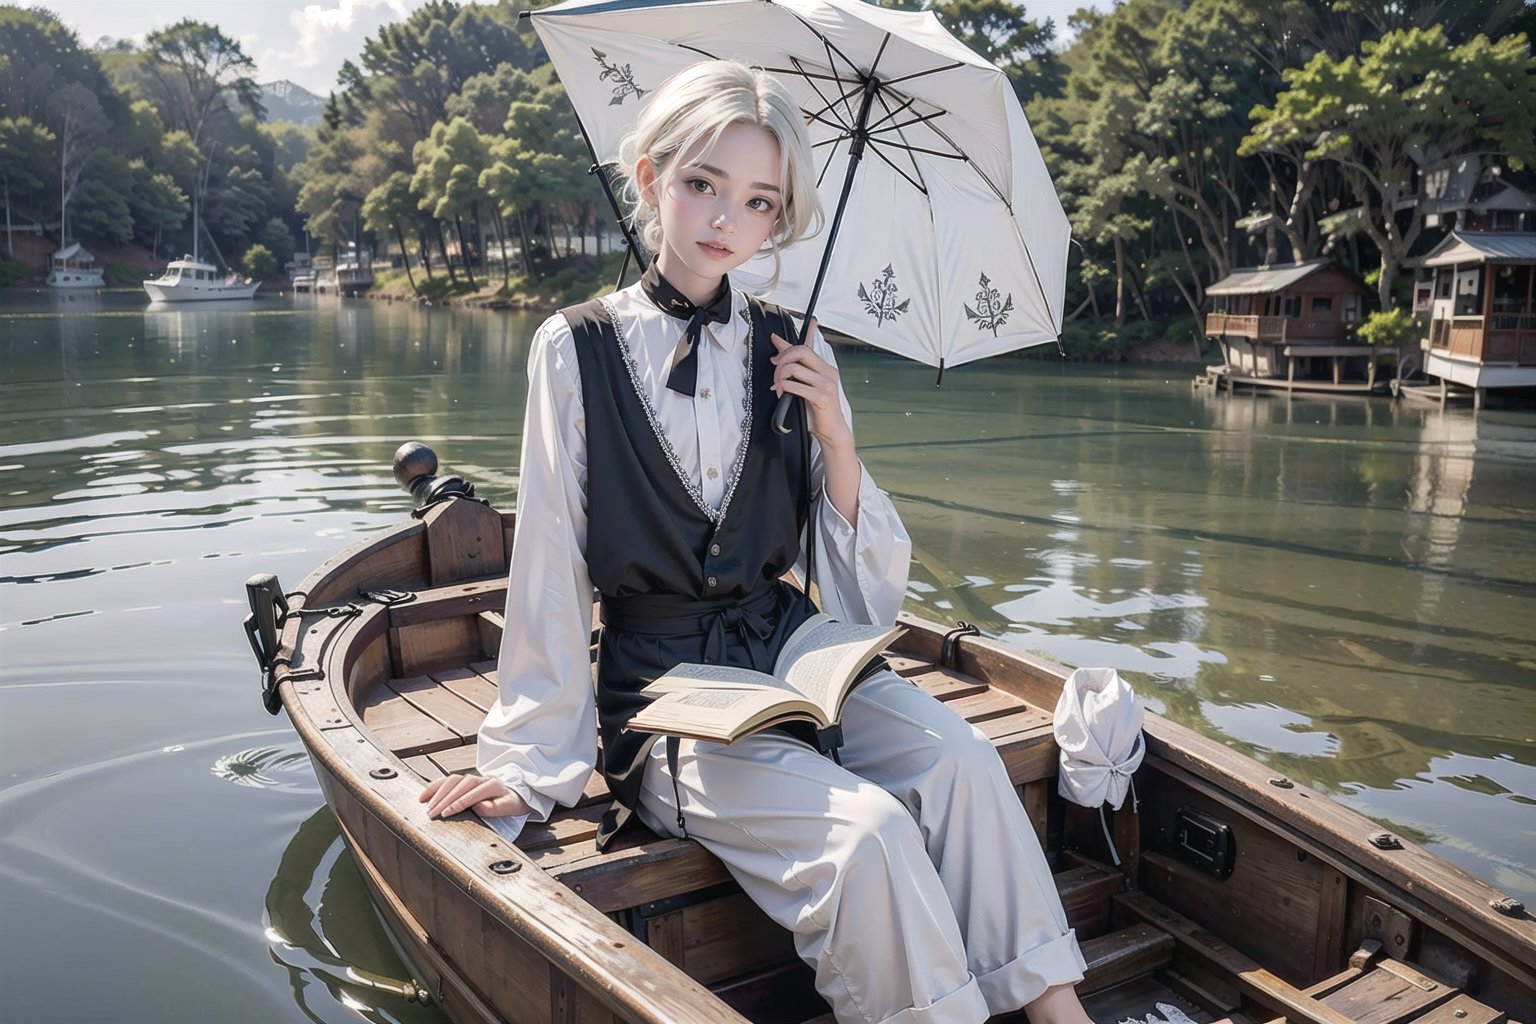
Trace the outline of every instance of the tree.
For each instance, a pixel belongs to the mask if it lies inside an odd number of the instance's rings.
[[[102,146],[89,152],[77,189],[72,197],[74,211],[70,220],[76,227],[76,235],[115,242],[121,244],[130,241],[134,232],[134,220],[123,184],[131,179],[132,173],[129,160]]]
[[[525,265],[531,269],[534,264],[527,223],[530,216],[543,222],[550,255],[556,250],[550,230],[550,209],[557,206],[586,209],[595,200],[595,187],[587,170],[590,158],[573,117],[563,87],[552,78],[533,95],[511,105],[504,128],[506,136],[493,144],[490,163],[481,178],[481,186],[496,199],[499,213],[513,213],[517,217]]]
[[[931,10],[945,27],[980,56],[996,65],[1007,74],[1021,100],[1026,102],[1038,96],[1058,94],[1063,84],[1064,69],[1050,48],[1056,36],[1052,19],[1032,20],[1027,17],[1025,5],[999,0],[874,0],[881,6],[910,10]]]
[[[186,220],[190,211],[190,204],[186,194],[178,187],[170,175],[154,171],[140,158],[130,163],[132,184],[127,197],[132,218],[135,237],[158,254],[163,233],[179,229]]]
[[[55,140],[53,133],[26,117],[0,118],[0,185],[4,194],[7,252],[8,259],[14,257],[11,226],[11,197],[28,198],[44,186],[35,170],[47,164],[50,149]]]
[[[169,27],[148,32],[145,39],[148,72],[158,87],[161,111],[170,127],[185,131],[195,144],[201,148],[210,119],[226,109],[230,97],[259,118],[264,114],[259,88],[251,76],[256,70],[254,61],[244,53],[239,43],[223,34],[217,27],[186,18]]]
[[[355,124],[371,105],[379,105],[402,115],[411,128],[413,140],[426,138],[435,123],[450,119],[446,105],[470,77],[492,72],[503,62],[528,69],[534,65],[529,45],[518,31],[511,5],[487,6],[455,3],[450,0],[431,0],[401,21],[382,26],[377,36],[366,39],[359,65],[345,61],[338,78],[343,94],[335,115]]]
[[[287,225],[281,218],[272,217],[257,231],[256,240],[268,249],[279,264],[284,265],[293,257],[296,247],[293,237]]]
[[[399,245],[408,279],[413,292],[419,292],[411,271],[403,225],[414,222],[420,215],[420,200],[411,191],[411,176],[403,172],[395,172],[381,185],[370,192],[363,203],[362,212],[365,227],[374,232],[394,231]]]
[[[269,280],[276,276],[279,268],[278,262],[272,253],[264,246],[258,243],[252,245],[245,251],[241,261],[243,267],[250,276],[258,280]]]
[[[55,92],[46,105],[47,115],[58,141],[58,163],[60,178],[60,222],[59,241],[62,246],[68,242],[68,227],[67,208],[78,187],[91,150],[107,129],[107,120],[95,95],[83,85],[72,83]]]
[[[1252,112],[1254,128],[1242,144],[1246,152],[1279,152],[1300,145],[1306,158],[1330,161],[1341,168],[1360,204],[1354,218],[1380,251],[1379,297],[1384,309],[1390,306],[1394,279],[1424,226],[1424,170],[1457,155],[1494,152],[1518,169],[1536,158],[1536,67],[1524,36],[1506,37],[1495,42],[1481,36],[1453,48],[1440,27],[1389,32],[1380,41],[1363,43],[1361,56],[1339,60],[1320,52],[1303,67],[1285,71],[1286,86],[1271,106],[1257,105]]]
[[[462,225],[462,216],[475,214],[478,204],[487,196],[479,185],[481,174],[489,165],[489,151],[484,139],[465,118],[455,118],[452,122],[435,124],[429,137],[416,145],[412,153],[417,168],[410,184],[411,191],[418,195],[420,208],[440,220],[452,219],[456,224],[462,265],[471,287],[475,286],[467,244]]]

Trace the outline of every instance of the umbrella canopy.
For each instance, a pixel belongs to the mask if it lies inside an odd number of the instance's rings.
[[[1058,339],[1070,230],[1025,117],[1007,76],[956,40],[930,12],[897,12],[857,0],[706,0],[660,3],[643,0],[568,0],[529,15],[568,93],[599,164],[615,163],[620,142],[645,98],[672,75],[703,59],[739,59],[769,70],[794,94],[808,121],[829,229],[785,252],[774,301],[802,313],[813,307],[820,323],[877,346],[941,368]],[[772,260],[760,256],[740,268],[738,284],[753,290],[769,278]]]

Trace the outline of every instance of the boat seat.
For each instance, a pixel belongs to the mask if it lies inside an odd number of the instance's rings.
[[[536,863],[602,911],[617,912],[730,882],[724,867],[695,842],[657,836],[642,827],[633,828],[600,853],[595,846],[596,829],[611,800],[601,774],[594,772],[576,808],[559,808],[551,820],[526,827],[517,843]],[[496,695],[496,667],[488,660],[463,668],[392,681],[378,688],[363,710],[364,723],[425,780],[475,768],[475,728]],[[995,742],[1012,781],[1042,830],[1046,780],[1055,775],[1058,754],[1050,713],[1006,692],[926,662],[887,656],[894,670],[953,708]]]

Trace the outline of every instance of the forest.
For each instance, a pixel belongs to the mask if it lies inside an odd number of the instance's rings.
[[[886,6],[929,6],[958,37],[1009,74],[1044,153],[1075,232],[1064,339],[1079,358],[1107,358],[1144,340],[1194,335],[1208,286],[1237,267],[1327,257],[1363,277],[1385,311],[1402,305],[1411,286],[1411,259],[1439,238],[1429,199],[1446,168],[1473,167],[1481,179],[1536,192],[1536,63],[1531,54],[1536,2],[1499,0],[1132,0],[1080,10],[1063,26],[1004,0],[899,0]],[[609,213],[563,90],[517,4],[433,0],[374,34],[340,70],[317,128],[266,119],[252,59],[216,26],[189,20],[147,33],[143,40],[85,43],[43,8],[0,7],[0,177],[6,220],[39,225],[54,239],[138,244],[161,256],[191,250],[195,204],[200,247],[227,264],[269,278],[307,241],[318,251],[356,241],[395,263],[411,291],[428,295],[551,287],[553,296],[596,287]],[[13,262],[0,264],[0,282],[26,271]]]

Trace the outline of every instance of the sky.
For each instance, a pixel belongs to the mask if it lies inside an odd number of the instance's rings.
[[[259,83],[287,79],[323,97],[331,91],[342,61],[357,57],[364,41],[386,23],[402,18],[428,0],[138,0],[21,0],[24,7],[35,3],[52,11],[77,32],[83,44],[92,45],[102,37],[141,40],[145,32],[189,17],[215,24],[240,43],[245,53],[257,62]],[[1030,0],[1024,5],[1030,18],[1054,18],[1059,39],[1066,33],[1068,17],[1089,0]]]

